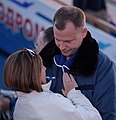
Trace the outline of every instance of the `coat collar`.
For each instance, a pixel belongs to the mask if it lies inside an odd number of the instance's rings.
[[[60,55],[55,55],[54,58],[54,62],[56,65],[57,66],[62,68],[63,72],[68,72],[69,74],[70,70],[70,67],[72,64],[78,51],[79,50],[76,50],[71,57],[67,60],[65,56],[61,53]]]
[[[21,97],[26,96],[27,97],[37,94],[38,92],[34,90],[31,91],[33,92],[27,93],[26,93],[18,91],[17,92],[18,97]],[[43,92],[49,92],[50,91],[51,81],[47,82],[49,83],[43,84],[41,85]]]
[[[82,44],[78,50],[78,54],[77,52],[75,59],[70,67],[70,73],[73,74],[79,75],[88,76],[92,74],[93,74],[96,69],[97,64],[98,60],[98,55],[99,49],[98,44],[94,38],[92,38],[90,33],[89,30],[85,38],[84,39]],[[54,63],[53,58],[56,55],[60,55],[61,53],[60,51],[55,44],[55,40],[54,40],[49,43],[45,47],[40,53],[41,56],[43,60],[43,62],[46,67],[53,64]]]

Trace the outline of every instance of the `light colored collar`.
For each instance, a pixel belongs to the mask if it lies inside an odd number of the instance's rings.
[[[50,91],[51,82],[53,81],[49,81],[48,83],[44,84],[41,85],[42,89],[42,90],[47,92]],[[30,93],[26,93],[18,91],[16,92],[19,98],[19,95],[21,97],[22,96],[26,96],[24,95],[29,96],[29,94],[38,92],[37,91],[33,91]]]
[[[48,83],[44,84],[41,85],[43,86],[41,86],[43,91],[49,91],[50,90],[51,82],[52,82],[51,79]]]

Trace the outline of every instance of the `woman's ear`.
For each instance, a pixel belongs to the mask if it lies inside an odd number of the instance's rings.
[[[83,39],[84,38],[85,38],[87,34],[87,28],[85,27],[82,32]]]

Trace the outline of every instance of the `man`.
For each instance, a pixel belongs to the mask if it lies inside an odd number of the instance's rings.
[[[50,76],[50,78],[55,77],[55,81],[54,79],[52,83],[51,89],[53,92],[57,92],[62,94],[63,83],[62,82],[62,76],[63,72],[71,73],[74,77],[79,86],[79,88],[86,97],[90,100],[93,105],[97,108],[101,115],[103,120],[116,120],[116,68],[114,63],[104,54],[99,50],[98,44],[95,39],[91,36],[90,32],[87,30],[86,25],[86,19],[85,15],[82,10],[76,7],[72,6],[65,6],[57,10],[54,16],[53,23],[53,28],[55,41],[52,45],[52,47],[48,47],[51,42],[40,52],[40,54],[44,60],[44,64],[47,68],[47,76]],[[58,49],[56,50],[58,51],[54,50],[54,52],[50,53],[50,48],[53,49]],[[44,54],[48,54],[46,58]],[[45,61],[48,61],[49,58],[49,62],[46,62]]]

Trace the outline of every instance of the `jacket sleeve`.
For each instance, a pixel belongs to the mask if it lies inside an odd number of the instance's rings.
[[[101,62],[99,62],[96,75],[97,79],[93,96],[94,100],[93,99],[94,103],[93,103],[100,113],[103,119],[104,120],[116,120],[116,68],[115,64],[106,57],[107,58],[102,59]]]
[[[59,112],[60,118],[63,113],[64,119],[62,120],[66,119],[67,120],[77,120],[75,119],[80,120],[102,120],[102,119],[99,113],[96,108],[94,108],[88,99],[82,94],[80,90],[77,90],[73,89],[68,93],[67,98],[64,97],[60,95],[58,95],[58,99],[56,100],[57,104],[54,105],[57,107],[55,107],[57,110],[57,116]]]

